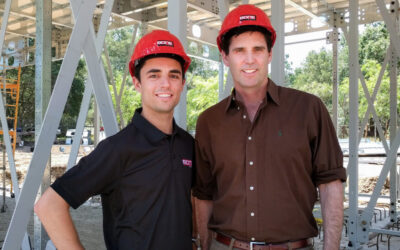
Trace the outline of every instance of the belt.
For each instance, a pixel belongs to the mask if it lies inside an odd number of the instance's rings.
[[[300,248],[310,246],[311,244],[308,239],[299,240],[299,241],[290,242],[279,244],[274,244],[263,242],[258,242],[254,241],[248,242],[237,240],[233,238],[217,233],[216,240],[219,242],[228,246],[230,246],[232,238],[234,240],[233,247],[235,248],[249,250],[288,250]]]

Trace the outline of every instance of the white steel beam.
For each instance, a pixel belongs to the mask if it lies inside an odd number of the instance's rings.
[[[271,70],[270,74],[271,78],[276,84],[281,85],[285,85],[285,66],[284,37],[285,33],[284,29],[285,17],[285,1],[277,0],[272,0],[271,11],[272,15],[271,16],[271,22],[276,32],[276,41],[273,49],[272,50],[272,55]]]
[[[218,81],[219,85],[218,85],[219,87],[219,96],[218,100],[220,101],[226,97],[223,96],[224,84],[224,64],[221,58],[221,61],[219,63],[219,73],[218,71],[219,77],[219,83]]]
[[[85,89],[82,100],[79,113],[72,145],[67,165],[67,170],[75,165],[79,150],[81,140],[87,115],[90,105],[91,98],[93,91],[93,83],[88,79],[85,84]],[[106,1],[101,18],[100,24],[96,39],[96,51],[98,59],[100,59],[102,49],[107,31],[108,23],[111,13],[112,7],[114,3],[114,0]],[[96,108],[97,110],[97,103]]]
[[[218,73],[220,74],[219,79],[220,83],[219,84],[219,100],[221,100],[228,96],[230,93],[230,91],[233,87],[233,80],[230,69],[229,68],[226,81],[224,85],[224,73],[223,69],[224,67],[223,62],[221,56],[221,62],[222,66],[219,68],[223,70]],[[220,18],[222,23],[224,19],[229,12],[229,1],[227,0],[218,0],[219,14]]]
[[[337,15],[338,14],[334,13],[334,25],[333,29],[331,33],[332,37],[332,80],[333,86],[332,103],[332,120],[336,131],[336,135],[339,136],[338,112],[338,88],[339,84],[338,61],[338,41],[339,37],[337,25],[336,26]]]
[[[14,191],[15,196],[15,200],[18,200],[20,193],[20,189],[18,181],[13,152],[7,119],[6,116],[6,111],[4,105],[2,93],[0,93],[0,111],[1,127],[3,131],[3,139],[8,158],[9,166],[11,177],[12,184]],[[5,4],[5,8],[2,19],[2,23],[0,33],[0,51],[3,51],[3,46],[9,15],[11,3],[11,0],[7,0]],[[26,232],[25,232],[22,244],[22,249],[24,250],[31,249],[30,244],[29,237]],[[6,77],[4,74],[4,78]]]
[[[372,219],[374,207],[380,194],[382,188],[386,180],[386,178],[389,172],[396,160],[397,155],[397,151],[399,147],[400,143],[400,129],[396,131],[396,137],[391,142],[391,147],[386,159],[385,160],[384,164],[375,186],[374,190],[366,208],[361,215],[360,221],[360,225],[367,230],[363,230],[363,233],[360,230],[360,234],[362,233],[362,238],[363,242],[367,242],[368,238],[368,230],[369,224]]]
[[[396,27],[396,22],[390,15],[386,7],[386,4],[384,0],[376,0],[376,3],[382,16],[388,31],[389,31],[390,37],[392,44],[398,58],[399,57],[400,59],[400,39],[398,27]],[[392,1],[392,2],[396,3],[393,1]]]
[[[35,54],[35,142],[37,142],[44,115],[50,99],[51,93],[51,63],[52,27],[51,23],[52,17],[52,1],[48,0],[35,0],[36,8],[36,32],[35,47],[36,45]],[[44,249],[49,238],[46,231],[42,226],[40,219],[34,213],[34,249]],[[49,160],[46,165],[37,197],[40,197],[50,185],[51,179],[51,160]],[[55,136],[54,134],[53,141]]]
[[[187,26],[186,28],[187,20],[187,14],[186,16],[187,8],[187,0],[168,0],[168,30],[173,34],[178,37],[186,51],[187,45]],[[183,90],[181,94],[180,101],[176,108],[174,113],[175,119],[177,123],[182,129],[187,130],[187,116],[186,112],[187,102],[187,84],[185,84]]]
[[[96,99],[97,104],[101,115],[105,130],[106,136],[110,136],[118,132],[118,127],[108,86],[102,62],[97,53],[97,49],[95,45],[95,35],[93,25],[90,25],[86,43],[83,46],[83,52],[88,70],[90,80],[93,84],[93,88]],[[80,12],[78,4],[79,3],[75,2],[79,0],[72,0],[71,3],[72,10],[75,18]],[[104,21],[109,20],[102,17]],[[77,19],[75,23],[78,23]]]
[[[0,33],[0,52],[2,52],[3,45],[6,31],[9,17],[10,12],[11,0],[6,0],[5,5],[5,9],[3,13],[2,19],[1,19],[2,21]]]
[[[358,71],[358,60],[359,56],[358,49],[358,9],[359,5],[358,0],[354,0],[349,3],[350,7],[349,42],[348,40],[349,52],[349,66],[350,70],[349,93],[349,114],[350,118],[349,127],[350,132],[349,141],[349,165],[350,169],[349,178],[349,213],[348,226],[349,240],[348,247],[351,249],[358,249],[360,245],[358,237],[359,232],[358,203],[358,128]]]
[[[391,52],[389,68],[390,82],[390,117],[389,121],[390,143],[390,148],[392,149],[394,145],[394,140],[396,135],[397,123],[398,119],[397,116],[398,112],[397,107],[397,84],[398,86],[397,77],[397,72],[398,58],[394,49],[393,39],[391,41],[390,52]],[[390,214],[391,222],[395,222],[397,219],[397,201],[398,177],[397,166],[395,162],[391,165],[390,174]],[[398,32],[399,30],[399,5],[398,1],[391,1],[394,3],[392,16],[395,21],[395,27]]]
[[[96,0],[87,0],[82,2],[79,14],[76,19],[76,24],[72,31],[70,41],[54,87],[53,92],[41,129],[33,156],[26,176],[25,181],[15,208],[4,242],[3,249],[8,250],[12,250],[17,249],[21,246],[21,242],[31,214],[36,194],[38,190],[45,166],[49,157],[51,148],[65,105],[76,70],[83,46],[86,42],[89,32],[89,27],[91,23],[96,4]]]

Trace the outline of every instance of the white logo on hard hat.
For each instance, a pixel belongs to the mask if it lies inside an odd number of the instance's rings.
[[[256,16],[254,15],[242,15],[244,16],[240,16],[240,21],[254,21],[256,20]]]
[[[172,41],[163,40],[159,40],[158,42],[157,40],[157,45],[160,46],[167,46],[174,47],[174,45]]]

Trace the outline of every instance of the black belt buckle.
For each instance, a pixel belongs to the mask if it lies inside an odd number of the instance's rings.
[[[266,245],[266,242],[259,242],[255,241],[251,241],[249,242],[250,248],[250,250],[253,250],[253,246],[256,245]]]

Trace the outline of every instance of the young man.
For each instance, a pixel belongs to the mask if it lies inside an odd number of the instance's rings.
[[[333,126],[326,108],[318,98],[303,92],[278,86],[268,77],[268,66],[271,61],[276,34],[265,12],[252,5],[242,5],[231,11],[224,20],[217,41],[225,65],[230,67],[234,83],[234,89],[229,97],[205,111],[198,119],[195,144],[197,177],[193,194],[196,198],[197,223],[203,249],[216,249],[312,249],[309,239],[318,233],[312,210],[317,197],[317,188],[319,189],[324,223],[324,249],[339,249],[339,245],[343,220],[342,183],[346,179],[345,170],[342,165],[342,155]],[[213,231],[215,237],[211,240],[209,230]]]
[[[132,56],[129,67],[135,87],[142,97],[142,108],[137,109],[130,124],[118,133],[102,141],[91,154],[81,159],[78,164],[53,183],[36,204],[34,208],[53,242],[58,249],[83,249],[69,213],[69,207],[77,208],[91,196],[100,194],[102,198],[103,214],[103,226],[105,242],[108,249],[162,249],[181,250],[192,249],[191,238],[191,205],[192,163],[194,152],[194,143],[191,136],[176,125],[173,119],[174,108],[178,103],[185,81],[185,73],[191,62],[178,39],[167,31],[158,30],[145,35],[138,43]]]

